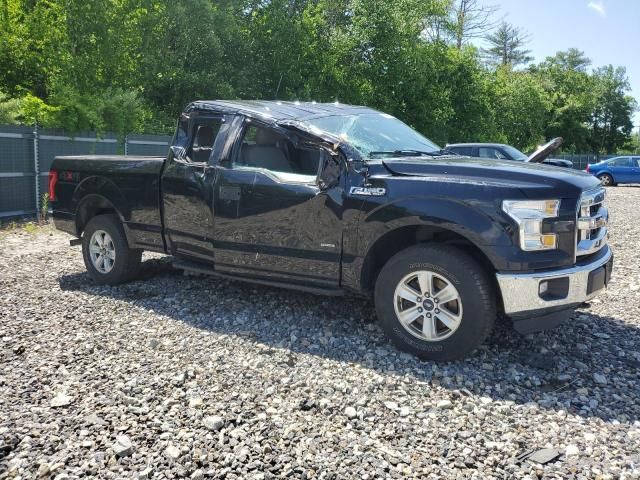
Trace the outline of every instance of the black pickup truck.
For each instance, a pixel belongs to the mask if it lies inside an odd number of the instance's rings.
[[[612,253],[607,243],[605,192],[596,178],[584,173],[533,164],[477,159],[451,155],[397,119],[369,108],[337,104],[248,101],[199,101],[189,105],[180,118],[167,158],[120,156],[57,157],[53,163],[49,183],[55,226],[79,239],[89,275],[98,283],[113,285],[135,278],[143,249],[170,254],[179,269],[328,295],[358,292],[373,300],[382,328],[398,346],[425,359],[448,360],[464,356],[486,340],[497,317],[511,318],[517,331],[534,331],[555,326],[567,311],[585,302],[606,286],[611,273]]]

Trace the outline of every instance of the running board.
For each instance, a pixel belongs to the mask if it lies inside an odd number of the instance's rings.
[[[192,273],[210,275],[234,281],[240,281],[262,285],[300,291],[317,295],[328,296],[342,296],[345,294],[344,290],[337,288],[327,288],[306,286],[302,285],[289,283],[266,280],[223,273],[215,270],[210,267],[196,263],[180,261],[174,261],[172,264],[174,268],[183,270]]]

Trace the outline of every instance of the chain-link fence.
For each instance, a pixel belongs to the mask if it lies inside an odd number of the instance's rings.
[[[55,156],[66,155],[113,155],[118,154],[152,156],[166,155],[171,137],[158,135],[129,135],[123,140],[114,135],[97,136],[95,133],[85,132],[70,135],[60,131],[18,126],[0,126],[0,218],[36,215],[41,207],[42,194],[48,191],[48,173]]]

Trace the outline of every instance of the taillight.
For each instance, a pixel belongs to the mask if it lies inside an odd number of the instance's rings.
[[[49,173],[49,200],[51,201],[55,201],[56,199],[56,187],[58,180],[58,171],[54,170],[50,170]]]
[[[587,165],[585,170],[588,174],[590,171],[589,165]]]

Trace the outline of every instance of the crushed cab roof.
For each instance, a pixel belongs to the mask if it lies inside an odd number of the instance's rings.
[[[197,111],[212,111],[230,114],[239,114],[266,119],[270,119],[275,122],[286,121],[300,122],[315,118],[338,115],[382,113],[369,107],[349,105],[336,102],[332,103],[301,102],[281,101],[250,100],[204,100],[191,103],[184,112]]]

